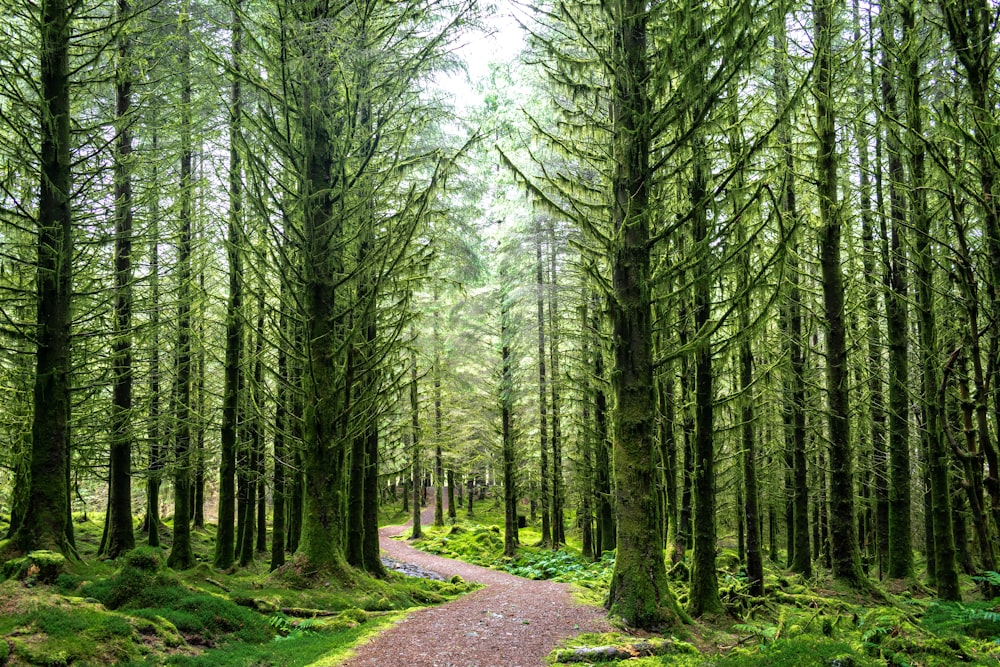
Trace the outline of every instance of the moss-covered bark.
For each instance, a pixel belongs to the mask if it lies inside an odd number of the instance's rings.
[[[789,358],[785,383],[783,414],[785,433],[792,517],[789,526],[791,548],[788,555],[789,568],[806,576],[811,576],[812,551],[810,547],[809,494],[806,448],[805,391],[805,359],[803,349],[802,310],[798,257],[799,219],[795,173],[795,156],[792,143],[790,123],[786,117],[779,122],[777,133],[783,161],[783,185],[780,202],[784,224],[790,235],[786,242],[788,251],[786,255],[787,297],[782,319],[782,328],[786,331]],[[776,32],[775,79],[776,106],[780,113],[786,107],[789,97],[787,39],[783,17],[778,23]]]
[[[545,338],[544,295],[544,272],[541,216],[536,213],[534,226],[536,300],[538,339],[538,382],[540,477],[541,538],[542,545],[551,545],[551,526],[549,480],[549,447],[547,405],[547,387]]]
[[[655,427],[655,400],[653,377],[649,233],[649,188],[652,172],[648,161],[651,147],[650,102],[647,82],[646,7],[637,0],[620,0],[608,4],[612,21],[612,112],[613,134],[612,219],[613,223],[611,265],[612,293],[608,303],[611,317],[614,366],[612,385],[617,400],[613,423],[613,462],[617,527],[617,554],[611,579],[608,604],[611,614],[623,618],[631,627],[648,628],[676,621],[675,603],[668,587],[656,515]]]
[[[908,578],[913,572],[911,521],[909,390],[908,295],[905,204],[901,190],[904,180],[901,142],[896,127],[901,121],[898,109],[897,81],[895,75],[898,56],[895,35],[895,4],[884,4],[879,16],[882,48],[881,98],[887,122],[885,143],[888,157],[889,227],[888,249],[883,251],[886,271],[886,312],[889,359],[888,391],[889,395],[888,443],[889,455],[888,556],[887,567],[889,577]]]
[[[594,463],[595,473],[594,484],[596,509],[595,558],[599,558],[602,552],[616,548],[616,531],[613,506],[613,484],[609,446],[608,414],[607,395],[604,389],[605,376],[604,347],[601,343],[600,330],[600,318],[595,308],[591,319],[595,348],[593,356],[594,392]]]
[[[194,565],[190,526],[191,508],[191,380],[192,351],[191,332],[192,280],[193,156],[191,102],[192,96],[190,19],[186,6],[180,22],[181,114],[180,124],[181,142],[178,248],[177,257],[177,340],[172,413],[175,417],[174,502],[173,540],[167,564],[174,569],[186,569]]]
[[[159,546],[159,528],[160,524],[159,507],[159,494],[163,464],[162,457],[163,447],[160,441],[162,430],[160,422],[160,354],[159,343],[160,339],[159,234],[159,198],[154,194],[151,199],[149,252],[150,256],[150,293],[152,306],[149,317],[150,339],[148,385],[150,399],[147,423],[147,436],[149,444],[149,461],[147,470],[146,507],[145,525],[147,532],[147,542],[149,546]],[[158,182],[158,171],[154,165],[152,179],[154,193]],[[151,143],[154,154],[158,145],[157,136],[154,130]]]
[[[109,488],[108,540],[105,554],[112,559],[135,546],[133,526],[131,482],[133,360],[132,355],[132,288],[133,274],[131,256],[132,246],[133,196],[130,158],[132,151],[131,115],[132,97],[132,39],[126,30],[118,36],[116,72],[116,119],[118,134],[114,152],[115,232],[115,281],[113,351],[113,371]],[[116,9],[118,20],[128,22],[131,11],[127,0],[119,0]]]
[[[816,79],[815,89],[818,143],[816,161],[820,216],[820,258],[824,313],[827,325],[826,348],[826,381],[828,404],[829,467],[830,479],[829,521],[832,569],[835,577],[856,586],[864,586],[866,579],[861,567],[855,528],[854,479],[853,447],[850,437],[850,417],[845,312],[845,293],[841,252],[842,215],[838,198],[835,114],[833,87],[833,39],[835,15],[839,4],[836,0],[813,0]]]
[[[504,540],[504,554],[509,557],[514,557],[519,542],[517,516],[517,497],[516,462],[513,431],[513,382],[511,352],[511,335],[508,297],[505,290],[501,289],[500,320],[501,374],[499,403],[501,411],[502,465],[505,525]]]
[[[710,328],[713,274],[709,262],[711,242],[714,236],[710,235],[707,219],[706,199],[708,183],[708,168],[703,156],[707,146],[697,136],[692,151],[692,180],[690,184],[689,200],[692,207],[692,234],[695,241],[694,324],[698,338],[695,348],[695,420],[694,459],[695,473],[693,481],[694,509],[694,526],[691,583],[688,607],[693,616],[723,611],[718,592],[715,556],[717,550],[714,403],[715,398]]]
[[[33,399],[34,409],[31,433],[30,469],[24,512],[13,538],[14,547],[24,553],[41,549],[71,555],[72,545],[68,538],[69,498],[68,485],[71,351],[70,346],[73,247],[72,237],[69,50],[71,29],[71,14],[65,0],[43,0],[40,5],[39,43],[40,103],[40,180],[37,219],[37,327],[36,370]]]
[[[914,249],[915,276],[917,284],[917,307],[923,387],[924,436],[926,440],[929,459],[936,554],[935,561],[939,598],[955,601],[961,599],[952,522],[950,476],[950,458],[945,443],[941,422],[945,419],[943,403],[938,400],[937,390],[941,380],[941,366],[938,349],[934,278],[935,259],[932,250],[933,233],[927,204],[925,154],[921,105],[920,46],[921,39],[917,31],[915,9],[911,1],[905,0],[900,4],[903,32],[903,79],[907,103],[906,128],[911,224],[915,232]]]
[[[241,84],[242,24],[239,10],[233,9],[231,22],[232,80],[230,85],[229,152],[229,200],[227,242],[226,248],[229,272],[229,289],[226,314],[226,343],[223,376],[223,402],[220,435],[219,501],[214,566],[223,569],[230,567],[235,558],[236,468],[237,433],[243,328],[242,296],[242,170],[240,149],[242,93]]]

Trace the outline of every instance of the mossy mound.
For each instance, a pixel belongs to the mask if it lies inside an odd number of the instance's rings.
[[[4,579],[15,579],[23,581],[29,585],[36,583],[52,584],[66,570],[66,559],[62,554],[45,550],[31,551],[25,556],[6,561],[0,569],[0,575]]]
[[[0,646],[5,654],[0,654],[0,664],[23,665],[77,665],[122,664],[137,660],[150,651],[152,645],[158,642],[156,632],[150,631],[148,641],[139,626],[146,624],[128,615],[110,611],[97,601],[60,595],[45,587],[27,588],[14,579],[0,585],[0,597],[4,600],[0,622]]]

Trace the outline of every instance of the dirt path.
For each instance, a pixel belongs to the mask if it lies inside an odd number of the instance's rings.
[[[399,561],[411,563],[449,578],[456,574],[466,580],[482,583],[485,587],[450,603],[418,611],[358,648],[355,656],[343,663],[344,667],[537,667],[544,665],[544,659],[560,640],[584,632],[607,631],[610,627],[601,608],[582,605],[573,600],[568,585],[544,581],[535,581],[421,552],[403,541],[390,538],[409,529],[405,525],[380,529],[380,542],[385,555]],[[428,524],[433,521],[433,509],[421,515]]]

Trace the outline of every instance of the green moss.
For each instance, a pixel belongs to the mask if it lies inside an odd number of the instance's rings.
[[[13,578],[31,583],[53,583],[66,569],[66,558],[59,553],[45,550],[31,551],[26,556],[6,561],[0,569],[0,573],[4,579]]]
[[[125,553],[122,557],[122,563],[124,567],[129,567],[141,571],[154,573],[165,569],[165,558],[163,550],[158,547],[140,546]]]
[[[860,654],[847,642],[832,640],[811,635],[777,640],[759,647],[743,648],[736,649],[721,656],[715,664],[719,667],[758,667],[765,664],[771,667],[880,667],[884,664]]]
[[[298,667],[304,665],[326,665],[339,664],[350,655],[352,648],[396,620],[396,616],[385,616],[371,619],[367,623],[344,627],[313,625],[309,632],[295,633],[287,637],[280,637],[268,643],[255,645],[236,643],[208,650],[197,656],[179,655],[170,657],[165,664],[189,667],[245,667],[251,665],[267,665],[273,667]]]

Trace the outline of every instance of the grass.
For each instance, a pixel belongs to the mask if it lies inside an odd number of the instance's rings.
[[[103,522],[93,516],[76,518],[74,526],[82,561],[68,564],[51,586],[11,579],[0,582],[0,665],[284,665],[291,666],[336,664],[359,641],[414,609],[451,600],[476,587],[470,584],[421,580],[392,573],[383,581],[355,572],[346,581],[312,582],[298,574],[292,565],[281,575],[269,573],[265,557],[247,567],[221,572],[208,565],[214,548],[212,527],[193,531],[193,546],[200,563],[188,571],[176,572],[165,567],[166,549],[139,546],[113,562],[95,558]],[[336,614],[319,618],[299,618],[279,611],[290,608]],[[169,519],[162,534],[169,538]]]

